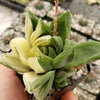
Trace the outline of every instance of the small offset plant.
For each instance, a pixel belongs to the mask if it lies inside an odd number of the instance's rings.
[[[25,85],[25,90],[29,93],[34,95],[36,99],[37,100],[44,100],[44,99],[53,88],[60,89],[69,84],[67,82],[67,77],[74,74],[76,70],[77,69],[70,70],[70,68],[75,68],[79,66],[95,60],[100,59],[100,42],[93,41],[89,41],[79,44],[77,42],[70,40],[71,24],[70,25],[71,20],[71,16],[70,11],[68,11],[57,18],[57,7],[58,3],[56,3],[56,9],[55,20],[52,21],[50,26],[49,26],[43,22],[44,21],[38,19],[32,12],[28,11],[27,10],[25,25],[25,38],[20,37],[12,39],[9,44],[12,50],[10,53],[7,53],[0,55],[0,63],[14,70],[23,76],[23,81]]]
[[[40,10],[44,8],[44,4],[39,0],[38,2],[34,4],[35,8]]]
[[[88,25],[88,21],[84,18],[81,18],[78,23],[82,26],[83,26],[83,27]]]
[[[100,0],[86,0],[89,2],[87,3],[91,5],[92,4],[100,4]]]

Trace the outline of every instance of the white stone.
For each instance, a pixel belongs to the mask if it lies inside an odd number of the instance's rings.
[[[10,27],[13,22],[15,19],[19,14],[19,13],[8,8],[1,5],[0,6],[0,36],[4,31],[5,30],[9,27]]]

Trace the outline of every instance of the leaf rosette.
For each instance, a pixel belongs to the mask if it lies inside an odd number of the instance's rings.
[[[40,20],[36,17],[35,17],[33,13],[29,11],[27,11],[25,23],[25,38],[19,37],[21,38],[15,38],[10,41],[10,46],[12,50],[10,53],[7,53],[0,55],[0,63],[5,65],[10,68],[23,75],[23,79],[25,86],[26,90],[31,94],[34,94],[37,100],[42,100],[46,97],[49,92],[53,87],[60,88],[61,88],[67,85],[67,77],[72,75],[77,71],[75,70],[67,70],[70,68],[76,67],[98,59],[100,59],[100,42],[93,41],[89,41],[79,44],[77,42],[70,40],[70,36],[71,26],[70,21],[71,23],[71,16],[70,11],[68,11],[57,18],[57,36],[53,36],[54,25],[54,21],[52,21],[50,26],[46,25],[42,20]]]

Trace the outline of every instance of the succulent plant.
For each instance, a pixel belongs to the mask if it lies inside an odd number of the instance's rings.
[[[80,18],[79,22],[78,22],[82,27],[83,25],[83,27],[88,25],[88,21],[84,18]]]
[[[100,0],[86,0],[89,2],[87,3],[91,5],[92,4],[97,4],[95,3],[100,4]]]
[[[38,2],[34,4],[34,6],[35,8],[40,10],[44,8],[44,4],[39,0]]]
[[[79,44],[77,42],[70,40],[70,36],[71,26],[70,24],[71,20],[71,16],[70,11],[68,11],[57,18],[57,32],[55,36],[53,36],[54,24],[54,20],[52,21],[50,26],[46,25],[43,21],[38,19],[32,12],[28,11],[27,10],[25,25],[25,38],[20,37],[12,39],[9,44],[12,50],[12,52],[0,55],[0,63],[5,65],[10,68],[23,75],[23,79],[25,86],[26,90],[31,94],[35,94],[34,95],[37,100],[43,100],[47,95],[52,88],[61,88],[67,85],[67,77],[75,73],[76,70],[69,70],[69,68],[77,67],[81,65],[83,65],[94,60],[100,59],[100,42],[94,41],[89,41]]]

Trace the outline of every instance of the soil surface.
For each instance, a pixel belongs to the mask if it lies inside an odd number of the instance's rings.
[[[95,22],[100,23],[100,6],[96,4],[92,5],[88,5],[87,0],[66,0],[66,1],[62,3],[62,6],[63,8],[71,10],[71,12],[77,14],[81,14],[85,16],[85,17],[95,21]]]
[[[19,14],[19,13],[15,11],[4,6],[0,5],[0,35],[9,27],[10,27],[13,22],[15,19]]]

